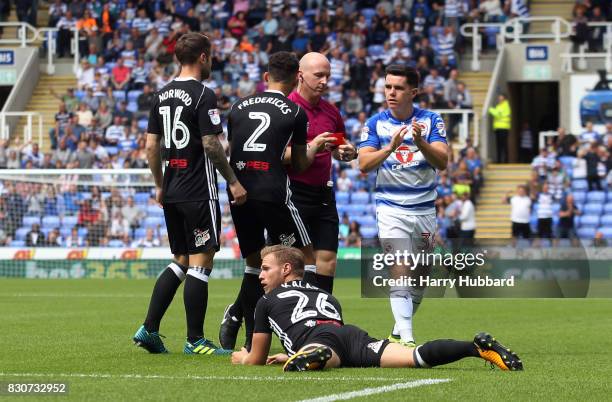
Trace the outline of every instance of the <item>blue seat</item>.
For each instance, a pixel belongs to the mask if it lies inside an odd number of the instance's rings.
[[[368,54],[373,58],[375,58],[383,54],[384,50],[384,48],[382,45],[378,45],[375,44],[368,46]]]
[[[71,236],[72,228],[73,227],[69,227],[64,224],[60,229],[60,234],[63,238],[67,238]]]
[[[148,205],[146,209],[146,212],[148,216],[159,217],[163,217],[164,215],[163,209],[158,206],[159,205]]]
[[[134,234],[135,239],[137,239],[144,238],[146,235],[146,228],[144,228],[140,227],[135,230],[135,236]]]
[[[225,192],[221,193],[219,193],[218,196],[220,204],[224,205],[225,204],[229,204],[229,197],[227,193]]]
[[[349,215],[363,215],[367,212],[363,205],[355,204],[349,204],[346,206],[346,210]]]
[[[88,232],[88,229],[83,227],[82,227],[78,229],[78,236],[83,237],[83,238],[87,236]]]
[[[559,160],[565,169],[569,169],[573,166],[573,162],[574,162],[576,158],[572,156],[561,156],[563,157],[559,157]]]
[[[586,180],[582,179],[580,179],[572,181],[571,186],[572,190],[576,191],[577,190],[583,191],[587,191],[588,187],[588,184]]]
[[[552,206],[553,215],[555,215],[559,213],[561,207],[559,203],[553,203]]]
[[[42,220],[42,228],[51,228],[51,229],[60,227],[60,220],[59,216],[44,216]]]
[[[138,111],[138,105],[136,102],[132,101],[130,101],[127,106],[126,109],[131,112],[134,113]]]
[[[124,101],[126,98],[126,91],[120,90],[113,90],[113,98],[117,101]]]
[[[36,224],[40,225],[41,224],[41,220],[39,216],[25,216],[23,219],[23,226],[31,228],[32,224]]]
[[[376,10],[373,8],[364,8],[361,10],[361,14],[365,17],[367,25],[368,26],[370,26],[373,18],[376,14]]]
[[[351,217],[362,226],[376,226],[377,224],[376,220],[373,216],[367,215],[355,215]]]
[[[144,223],[144,227],[147,228],[156,228],[159,224],[160,226],[164,224],[164,220],[163,217],[155,216],[150,216],[145,218]]]
[[[22,228],[18,228],[15,233],[15,239],[18,240],[25,240],[25,238],[27,234],[31,229],[30,227],[20,227]]]
[[[608,203],[604,205],[604,214],[612,214],[612,202],[608,202]]]
[[[590,203],[604,203],[606,199],[606,193],[603,191],[589,191],[587,197],[587,201]]]
[[[337,204],[348,204],[349,202],[349,198],[350,194],[347,192],[338,191],[335,195]]]
[[[365,192],[355,192],[357,193],[352,193],[351,198],[351,203],[354,204],[368,204],[370,200],[370,196],[369,193]]]
[[[76,90],[74,93],[76,98],[80,100],[86,95],[86,91],[82,90]]]
[[[26,242],[23,240],[19,240],[15,239],[10,242],[10,246],[13,247],[24,247],[26,246]]]
[[[127,94],[127,100],[130,102],[136,102],[138,98],[143,92],[142,90],[130,90]]]
[[[134,194],[134,202],[137,204],[147,204],[149,199],[151,197],[150,193],[143,192],[139,192]]]
[[[601,214],[603,210],[603,206],[602,204],[588,203],[584,205],[583,209],[583,213],[589,215],[601,215]]]
[[[593,239],[595,235],[596,231],[596,227],[582,227],[577,230],[578,237],[582,239]]]
[[[138,128],[141,130],[146,130],[148,125],[148,121],[145,119],[142,119],[138,120]]]
[[[558,246],[561,247],[570,247],[571,245],[571,240],[569,239],[559,239]]]
[[[105,149],[109,155],[109,156],[113,156],[117,154],[119,151],[118,147],[116,146],[104,146]]]
[[[580,227],[598,227],[600,222],[600,217],[597,215],[585,215],[581,217],[580,222]]]
[[[351,180],[355,180],[360,174],[360,171],[357,169],[346,169],[345,171],[347,175],[347,177],[351,179]]]
[[[120,240],[110,240],[108,243],[108,247],[117,247],[115,248],[123,247],[124,245],[124,243]]]
[[[377,228],[375,227],[368,226],[360,228],[360,231],[363,238],[375,238],[377,235]]]
[[[550,239],[541,239],[540,242],[539,247],[544,248],[550,248],[552,245],[552,243]]]
[[[226,192],[227,188],[227,182],[224,180],[219,180],[218,183],[218,187],[219,193],[224,192]]]
[[[587,193],[583,191],[575,191],[571,194],[573,194],[574,200],[577,204],[581,204],[585,202],[587,195]]]
[[[612,227],[612,215],[603,215],[601,218],[600,224],[603,226],[610,227]]]

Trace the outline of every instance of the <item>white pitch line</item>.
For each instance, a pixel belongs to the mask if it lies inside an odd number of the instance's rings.
[[[191,375],[179,376],[157,375],[125,374],[89,373],[10,373],[0,372],[0,377],[9,377],[32,378],[40,377],[51,378],[83,378],[106,379],[143,379],[182,380],[186,379],[195,380],[226,381],[236,380],[241,381],[307,381],[401,381],[405,378],[366,377],[341,377],[295,376],[283,376],[282,374],[278,376],[203,376]]]
[[[422,379],[409,382],[389,385],[372,388],[367,388],[360,390],[353,391],[342,393],[334,394],[322,397],[311,399],[306,399],[299,402],[332,402],[341,400],[345,400],[372,395],[384,393],[399,390],[419,387],[422,386],[431,385],[449,382],[452,380],[450,379]]]
[[[0,294],[0,298],[5,297],[9,298],[13,297],[18,298],[18,297],[31,298],[150,298],[151,294],[118,294],[108,293],[110,294],[102,293],[51,293],[15,293],[11,294]],[[227,296],[209,295],[209,299],[227,299]],[[361,296],[347,296],[342,298],[343,300],[350,299],[361,299]]]

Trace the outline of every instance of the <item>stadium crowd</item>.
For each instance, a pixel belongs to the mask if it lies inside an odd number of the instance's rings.
[[[300,55],[312,50],[328,55],[331,66],[328,99],[338,107],[345,121],[347,136],[355,143],[368,116],[386,107],[384,96],[384,66],[390,63],[406,63],[417,68],[421,75],[422,92],[417,105],[423,108],[469,109],[473,105],[469,89],[459,80],[458,59],[463,47],[463,38],[457,34],[460,24],[471,21],[502,21],[517,15],[528,15],[528,10],[522,0],[490,0],[478,2],[459,0],[369,1],[313,1],[281,0],[192,2],[188,0],[83,2],[56,0],[50,4],[48,25],[59,28],[57,49],[59,57],[70,56],[71,28],[80,30],[79,50],[83,57],[77,73],[77,87],[63,94],[51,93],[59,102],[54,127],[49,131],[51,150],[43,153],[38,144],[0,143],[0,168],[146,168],[145,139],[146,118],[155,92],[175,77],[178,69],[172,58],[177,38],[189,31],[208,32],[212,41],[212,74],[205,84],[215,91],[223,120],[235,99],[266,89],[261,78],[270,53],[281,50],[293,51]],[[473,203],[482,183],[481,164],[476,150],[468,145],[440,176],[438,205],[441,237],[473,234]],[[374,176],[361,174],[356,165],[334,161],[333,173],[337,185],[342,245],[359,245],[361,237],[374,237],[377,231],[372,217]],[[96,229],[102,244],[127,244],[145,237],[142,230],[128,232],[128,237]],[[7,204],[7,194],[21,194],[24,205],[16,215],[27,216],[33,212],[25,190],[14,189],[12,183],[5,183],[3,193],[4,212],[14,210],[15,206]],[[110,230],[116,215],[112,209],[103,213],[100,206],[100,218]],[[449,140],[456,134],[459,119],[449,118],[447,122]],[[4,230],[6,242],[14,241],[17,228],[12,225]],[[31,14],[36,11],[28,8],[17,13],[25,20],[35,21]],[[464,193],[469,193],[472,212],[462,210]],[[225,213],[227,235],[232,236],[230,217]],[[163,242],[163,232],[152,233]]]
[[[612,159],[610,155],[612,148],[612,123],[608,123],[603,130],[597,131],[589,121],[581,134],[575,135],[568,133],[561,126],[557,131],[557,136],[549,138],[546,145],[532,161],[532,177],[525,185],[518,188],[515,195],[508,194],[508,200],[512,205],[512,219],[515,238],[535,239],[536,244],[546,244],[563,242],[577,244],[577,239],[592,239],[595,245],[604,246],[612,237],[612,169]]]

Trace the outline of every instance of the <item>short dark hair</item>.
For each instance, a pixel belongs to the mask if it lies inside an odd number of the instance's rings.
[[[299,249],[292,247],[281,245],[274,245],[272,246],[268,246],[261,250],[261,259],[265,258],[268,254],[272,254],[278,264],[282,264],[289,263],[291,266],[294,273],[298,276],[303,276],[304,272],[304,254]]]
[[[402,76],[406,78],[408,85],[414,88],[418,88],[420,81],[420,76],[419,72],[415,68],[404,65],[396,64],[392,64],[387,67],[384,74],[389,75]]]
[[[299,61],[296,55],[290,52],[280,51],[273,54],[269,57],[268,68],[268,73],[273,81],[283,83],[291,83],[295,78],[299,70]]]
[[[211,43],[208,37],[200,33],[191,32],[181,36],[178,40],[175,47],[175,54],[178,60],[181,65],[188,65],[195,64],[202,53],[209,57],[211,49]]]

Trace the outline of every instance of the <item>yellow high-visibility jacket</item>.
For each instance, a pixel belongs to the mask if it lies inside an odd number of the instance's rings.
[[[504,101],[498,104],[497,106],[489,108],[489,112],[493,117],[493,129],[505,129],[509,130],[511,126],[511,111],[509,103],[506,99]]]

